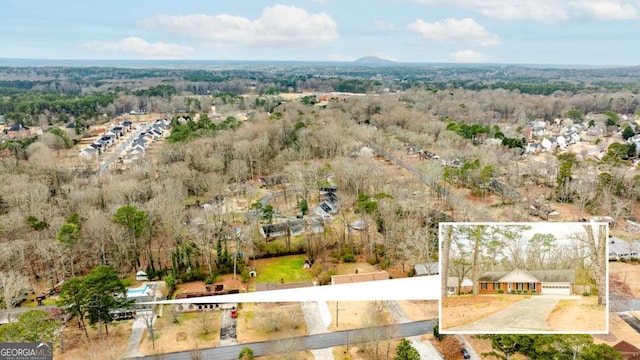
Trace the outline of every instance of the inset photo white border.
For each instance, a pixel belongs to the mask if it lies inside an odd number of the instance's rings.
[[[443,334],[609,334],[609,224],[602,222],[467,222],[441,222],[439,226],[441,294],[439,304],[439,331]]]

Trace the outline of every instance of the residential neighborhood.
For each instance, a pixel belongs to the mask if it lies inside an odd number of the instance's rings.
[[[257,358],[382,360],[408,353],[426,359],[490,359],[492,351],[506,358],[502,341],[515,338],[522,345],[553,339],[555,359],[568,354],[567,334],[579,333],[585,360],[633,353],[640,342],[637,308],[640,289],[636,274],[640,187],[637,176],[638,104],[628,88],[557,90],[566,85],[518,83],[522,92],[496,79],[524,79],[530,71],[542,77],[577,76],[586,84],[601,75],[587,68],[568,75],[563,69],[432,67],[421,65],[383,67],[269,64],[248,68],[240,63],[229,68],[77,67],[0,68],[0,79],[35,77],[43,83],[0,83],[0,89],[11,95],[0,98],[0,111],[5,121],[0,148],[0,175],[4,183],[0,198],[0,284],[3,309],[0,341],[36,341],[51,342],[56,359],[98,358],[139,359],[188,357],[234,359],[250,354]],[[633,70],[608,69],[611,75],[632,78]],[[457,76],[479,79],[477,84],[448,82]],[[521,346],[517,356],[534,358],[532,350]],[[28,91],[4,86],[33,86]],[[85,73],[100,80],[84,80]]]

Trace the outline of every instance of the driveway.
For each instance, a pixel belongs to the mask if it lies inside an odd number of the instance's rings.
[[[499,312],[474,322],[456,327],[446,329],[446,331],[483,332],[547,332],[551,330],[546,320],[560,299],[580,299],[580,296],[555,295],[538,295],[517,303]]]

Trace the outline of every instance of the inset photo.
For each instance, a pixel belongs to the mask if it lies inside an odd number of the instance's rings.
[[[440,223],[439,233],[440,241],[441,293],[439,327],[441,333],[482,334],[511,333],[573,333],[608,334],[608,224],[593,222],[536,222],[532,223]]]

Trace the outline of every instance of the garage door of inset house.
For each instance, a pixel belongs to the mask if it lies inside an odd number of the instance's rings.
[[[542,283],[541,286],[541,294],[553,294],[570,295],[571,293],[571,284],[569,283]]]

